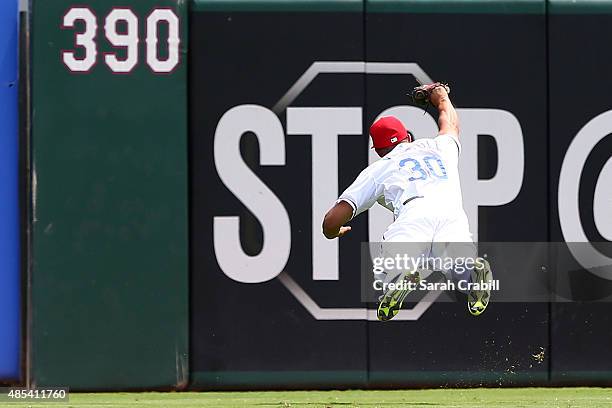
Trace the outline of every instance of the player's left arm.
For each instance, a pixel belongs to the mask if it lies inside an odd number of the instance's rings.
[[[323,233],[327,239],[331,239],[343,236],[351,230],[351,226],[343,226],[353,217],[354,209],[347,201],[341,200],[334,205],[326,214],[323,221]]]

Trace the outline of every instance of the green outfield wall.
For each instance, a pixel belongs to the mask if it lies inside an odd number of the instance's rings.
[[[367,127],[382,112],[398,114],[418,136],[436,133],[434,113],[415,109],[405,92],[424,80],[448,80],[463,124],[462,179],[464,206],[480,242],[527,243],[522,265],[539,266],[529,247],[542,243],[578,240],[607,243],[612,236],[605,207],[611,154],[612,106],[602,89],[611,87],[612,58],[605,53],[612,30],[612,0],[124,0],[33,0],[31,11],[31,188],[28,347],[29,379],[36,385],[68,386],[77,390],[157,389],[385,388],[442,386],[611,385],[609,303],[599,301],[612,292],[612,279],[568,257],[563,266],[572,270],[563,293],[570,301],[498,302],[476,320],[455,302],[411,303],[410,318],[379,324],[359,297],[360,243],[380,240],[377,228],[386,221],[373,211],[353,220],[351,233],[331,250],[321,251],[320,214],[372,159],[368,149]],[[610,247],[594,244],[612,263]],[[578,202],[580,209],[572,214],[562,204]],[[573,86],[591,80],[595,86]]]
[[[74,389],[181,388],[188,384],[188,346],[187,96],[187,5],[181,0],[146,0],[115,3],[104,0],[79,2],[34,0],[31,7],[32,115],[31,153],[32,169],[32,221],[30,331],[31,381],[38,386],[69,386]]]

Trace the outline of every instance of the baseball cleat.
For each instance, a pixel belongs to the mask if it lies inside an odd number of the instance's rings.
[[[406,271],[399,275],[399,277],[393,282],[394,288],[388,290],[385,294],[380,297],[377,312],[377,318],[381,321],[388,321],[395,317],[401,308],[405,297],[414,289],[410,289],[411,281],[413,286],[418,284],[420,277],[418,272],[412,272]]]
[[[482,263],[480,267],[477,265],[472,272],[472,279],[471,283],[481,284],[486,283],[485,288],[483,289],[470,289],[467,302],[468,310],[473,316],[480,316],[486,309],[490,300],[490,287],[493,280],[493,277],[489,262],[481,258]]]

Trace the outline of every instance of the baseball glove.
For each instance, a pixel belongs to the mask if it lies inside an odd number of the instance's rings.
[[[432,91],[436,88],[441,86],[446,88],[447,93],[450,93],[450,87],[448,83],[440,82],[436,82],[431,84],[426,85],[422,85],[414,88],[411,94],[410,94],[415,104],[416,105],[423,108],[426,108],[430,102],[430,96]]]

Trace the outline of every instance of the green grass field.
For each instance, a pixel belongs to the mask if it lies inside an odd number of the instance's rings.
[[[270,392],[223,392],[115,393],[71,393],[69,403],[31,404],[32,407],[89,407],[93,408],[116,407],[138,408],[143,407],[211,407],[217,408],[234,407],[295,407],[306,408],[331,407],[338,408],[361,407],[371,408],[380,407],[558,407],[566,408],[573,407],[612,407],[612,388],[517,388],[513,389],[446,389],[424,390],[374,391],[353,390],[349,391],[292,391]],[[8,404],[0,406],[15,407],[28,405],[16,404]]]

